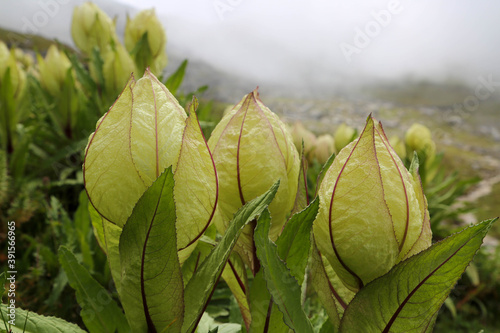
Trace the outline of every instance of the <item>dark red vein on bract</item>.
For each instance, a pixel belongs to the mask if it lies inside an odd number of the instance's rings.
[[[332,212],[334,199],[337,186],[339,182],[341,176],[345,168],[357,146],[362,139],[368,125],[368,123],[364,129],[351,151],[349,155],[341,169],[337,178],[332,192],[329,210],[329,231],[331,243],[336,256],[343,268],[349,272],[355,278],[358,283],[359,288],[362,288],[364,285],[360,277],[356,274],[344,263],[339,254],[336,248],[335,243],[333,238],[332,221]],[[372,127],[373,125],[373,119],[372,121]]]
[[[261,113],[263,119],[267,125],[272,136],[274,142],[283,161],[285,169],[287,170],[287,174],[288,174],[288,170],[287,159],[285,159],[284,155],[279,145],[273,126],[270,121],[268,117],[258,103],[259,101],[263,104],[258,97],[257,87],[251,94],[251,95],[253,99],[253,103],[256,107],[256,111]],[[285,137],[284,139],[286,147],[287,146],[287,142]],[[272,113],[271,109],[268,111]]]
[[[144,311],[148,328],[148,332],[156,333],[156,329],[153,322],[148,308],[145,290],[144,279],[144,270],[146,249],[149,237],[157,212],[160,202],[162,195],[163,190],[163,186],[162,186],[152,218],[150,222],[144,243],[143,248],[141,259],[141,273],[140,277],[141,289],[141,293],[143,304]]]
[[[212,212],[206,224],[199,234],[195,237],[184,247],[178,250],[178,251],[186,249],[188,247],[198,240],[202,236],[209,226],[215,214],[218,201],[219,191],[218,176],[215,164],[213,157],[203,133],[202,129],[196,114],[195,115],[197,124],[200,130],[201,135],[207,150],[209,154],[214,172],[216,188],[216,195],[214,204]],[[184,131],[183,138],[183,142],[185,133]],[[182,147],[180,153],[182,155]],[[185,121],[189,121],[189,117],[188,119]],[[194,109],[192,112],[195,113]],[[187,125],[185,130],[187,130]]]
[[[246,295],[246,288],[243,282],[239,276],[233,264],[229,258],[228,261],[228,262],[231,269],[240,287],[245,295]]]
[[[347,304],[345,302],[340,296],[335,289],[331,283],[323,263],[321,263],[321,266],[328,282],[330,290],[334,296],[335,298],[343,308],[344,310],[347,308]],[[317,251],[319,256],[320,261],[321,259],[321,253],[318,249]]]
[[[156,178],[160,177],[159,176],[159,158],[158,137],[158,114],[156,96],[154,88],[153,80],[151,78],[153,76],[151,72],[150,73],[149,68],[145,71],[147,71],[149,77],[150,77],[150,81],[152,90],[154,105],[154,111],[155,131],[155,143],[156,173]]]
[[[272,312],[272,307],[273,303],[272,298],[271,296],[270,301],[268,306],[268,310],[266,315],[266,319],[263,331],[263,333],[267,333],[269,329],[270,320]]]
[[[375,128],[387,150],[388,150],[390,156],[399,174],[403,188],[405,196],[406,210],[406,220],[404,234],[400,244],[399,245],[399,251],[401,252],[407,237],[409,226],[410,221],[409,212],[409,204],[408,195],[406,187],[404,180],[403,175],[391,151],[392,149],[387,143],[387,138],[383,130],[381,122],[379,123],[382,133],[382,134]]]
[[[217,278],[217,279],[214,285],[206,302],[204,305],[202,310],[194,322],[193,329],[190,333],[193,333],[197,330],[199,322],[209,303],[219,281],[222,274],[222,271]]]
[[[382,332],[383,333],[388,333],[391,327],[406,304],[414,294],[429,278],[447,262],[459,252],[463,247],[469,243],[469,241],[473,238],[472,236],[469,240],[462,245],[436,268],[423,279],[408,295],[399,306],[391,318]]]
[[[245,123],[246,116],[248,112],[249,104],[252,97],[252,93],[251,95],[250,93],[244,102],[241,108],[245,108],[245,113],[244,113],[242,121],[239,135],[238,139],[237,154],[237,177],[239,194],[242,205],[245,205],[245,201],[242,190],[241,182],[240,161],[240,154],[241,140],[243,133],[244,121]]]
[[[101,122],[97,126],[95,131],[90,139],[86,149],[84,158],[83,167],[83,181],[84,187],[88,197],[89,201],[102,218],[106,219],[109,222],[117,226],[117,223],[108,218],[97,208],[92,199],[86,185],[87,181],[86,180],[87,176],[86,175],[87,171],[86,164],[87,156],[92,144],[95,137],[97,133],[104,121],[112,111],[115,105],[118,101],[127,88],[131,91],[131,104],[130,111],[132,114],[133,104],[133,85],[135,85],[135,79],[133,73],[132,73],[129,80],[127,84],[115,101],[102,118]]]
[[[201,256],[201,252],[198,252],[197,258],[195,264],[195,266],[193,271],[193,275],[195,274],[198,268],[199,262]]]

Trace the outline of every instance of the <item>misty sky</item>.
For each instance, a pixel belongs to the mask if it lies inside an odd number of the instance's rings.
[[[319,0],[313,1],[267,0],[193,0],[189,1],[119,0],[135,6],[138,2],[142,8],[155,7],[164,17],[171,46],[180,48],[212,63],[246,73],[257,78],[276,78],[297,81],[304,77],[308,80],[327,81],[335,77],[351,79],[368,76],[391,78],[410,75],[417,78],[440,78],[454,77],[474,80],[481,75],[500,75],[500,2],[493,0],[447,0],[392,1],[382,0],[361,1],[357,0]]]
[[[500,0],[427,0],[411,1],[379,0],[324,0],[308,1],[286,0],[190,0],[186,1],[172,0],[118,0],[123,3],[140,9],[155,7],[165,25],[168,37],[167,50],[191,59],[200,59],[220,68],[244,75],[255,80],[271,80],[279,82],[312,82],[321,83],[360,80],[367,78],[392,78],[409,77],[429,79],[458,78],[474,83],[478,76],[500,77]],[[34,22],[35,15],[52,10],[51,18],[37,26],[37,33],[71,44],[70,27],[72,7],[84,0],[23,0],[13,1],[1,0],[0,5],[0,26],[23,31],[29,30],[27,21]],[[112,0],[95,0],[111,16],[119,15],[118,27],[123,29],[125,13],[130,10],[114,4]]]

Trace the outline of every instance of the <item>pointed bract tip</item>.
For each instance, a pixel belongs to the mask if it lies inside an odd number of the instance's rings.
[[[196,111],[199,105],[199,103],[196,97],[194,96],[193,95],[192,101],[188,104],[187,108],[187,112],[189,116],[193,113],[196,113]]]
[[[252,92],[252,94],[256,97],[254,98],[259,99],[259,91],[258,93],[259,86],[257,86]]]

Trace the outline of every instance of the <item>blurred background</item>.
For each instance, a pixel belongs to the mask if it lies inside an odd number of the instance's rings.
[[[375,0],[332,1],[196,0],[183,1],[133,0],[94,0],[95,4],[115,20],[117,36],[122,44],[128,15],[133,18],[140,10],[153,8],[166,31],[168,64],[162,73],[165,78],[174,76],[187,58],[188,63],[178,88],[180,100],[187,101],[191,91],[206,105],[202,124],[208,135],[213,124],[228,106],[234,104],[258,86],[262,101],[288,123],[296,133],[302,124],[314,138],[327,134],[333,136],[342,125],[360,133],[370,112],[382,122],[394,145],[405,140],[412,125],[416,123],[426,126],[432,137],[432,159],[437,156],[436,162],[428,164],[429,180],[427,195],[434,219],[433,230],[436,240],[469,224],[500,215],[500,32],[498,21],[500,2],[492,0],[422,1]],[[8,194],[9,200],[4,199],[2,217],[28,222],[42,213],[44,221],[64,225],[63,207],[70,217],[79,203],[53,201],[51,195],[77,197],[82,188],[81,169],[81,153],[97,118],[82,118],[89,126],[75,124],[52,133],[54,117],[35,110],[15,126],[17,150],[28,156],[35,156],[47,164],[36,164],[36,159],[18,164],[29,171],[9,174],[22,180],[13,185],[23,195]],[[71,32],[74,7],[85,3],[79,0],[0,1],[0,39],[10,48],[18,48],[35,59],[37,54],[44,56],[55,39],[60,49],[77,54],[71,61],[75,68],[77,56],[89,68],[92,64],[75,44]],[[496,223],[486,240],[485,250],[480,253],[478,266],[468,272],[444,309],[437,326],[446,332],[495,327],[499,309],[491,306],[500,296],[500,253],[498,245],[500,224]],[[48,254],[42,256],[34,238],[24,240],[30,249],[25,256],[36,255],[46,261],[30,270],[25,297],[40,296],[44,280],[48,291],[63,293],[65,282],[55,288],[52,279],[41,279],[49,271],[62,280]],[[117,86],[101,95],[86,94],[70,100],[86,106],[82,109],[100,108],[105,111],[117,97]],[[34,80],[28,90],[33,97],[32,108],[58,111],[58,99],[39,89]],[[30,306],[50,310],[57,303],[54,295],[45,302],[36,299]],[[41,120],[46,123],[47,128],[32,125]],[[313,171],[323,162],[310,164]],[[76,71],[77,81],[82,81],[81,72]],[[109,281],[109,276],[101,276],[101,282]],[[41,172],[44,168],[52,170],[48,175]],[[57,314],[73,320],[68,314]],[[136,78],[143,74],[138,68]],[[46,230],[32,225],[35,230]]]

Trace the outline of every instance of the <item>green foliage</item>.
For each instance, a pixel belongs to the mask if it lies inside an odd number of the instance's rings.
[[[446,236],[449,231],[443,230],[442,221],[453,221],[457,220],[459,216],[473,210],[472,204],[467,202],[459,202],[458,199],[465,194],[465,192],[480,181],[479,177],[464,179],[460,179],[457,173],[454,172],[446,176],[444,170],[441,170],[427,187],[425,192],[428,202],[428,207],[431,220],[431,227],[435,236]]]
[[[183,80],[187,66],[188,62],[188,60],[184,60],[175,72],[165,81],[165,85],[170,92],[175,96]]]
[[[194,332],[203,312],[203,309],[214,289],[215,285],[221,274],[233,248],[242,230],[243,226],[252,221],[262,214],[273,199],[278,189],[279,182],[273,185],[269,191],[254,199],[238,210],[220,242],[203,262],[197,272],[188,283],[185,290],[185,307],[190,310],[185,315],[182,332]]]
[[[279,257],[286,262],[286,266],[289,268],[292,275],[297,281],[299,285],[302,285],[304,279],[306,267],[308,263],[311,246],[311,236],[310,232],[319,208],[319,200],[315,199],[306,209],[292,216],[290,220],[288,221],[276,243],[277,247],[277,253]]]
[[[56,94],[47,88],[39,74],[39,65],[29,69],[17,67],[11,59],[0,81],[0,218],[5,221],[15,220],[18,276],[16,326],[2,325],[7,315],[6,305],[0,305],[3,320],[0,324],[0,332],[84,332],[79,326],[54,317],[46,317],[33,312],[60,316],[94,332],[164,331],[169,332],[284,332],[337,332],[339,325],[344,332],[406,330],[416,321],[430,330],[437,315],[436,331],[477,331],[482,328],[494,331],[499,326],[500,252],[480,251],[455,290],[450,291],[475,253],[492,220],[484,222],[452,236],[398,265],[386,275],[370,283],[357,294],[346,289],[316,247],[310,233],[320,202],[314,199],[325,174],[335,158],[334,153],[323,166],[314,159],[308,169],[303,158],[295,207],[275,244],[269,238],[270,217],[267,208],[277,191],[277,186],[237,211],[224,236],[218,235],[213,226],[209,227],[185,263],[179,263],[172,173],[167,170],[141,197],[123,229],[102,217],[89,202],[83,187],[82,160],[87,140],[96,123],[115,101],[119,92],[113,84],[118,77],[111,77],[109,50],[89,44],[89,51],[82,55],[66,48],[65,52],[71,66],[61,79],[62,85]],[[458,220],[458,215],[472,211],[472,205],[457,201],[479,178],[463,179],[443,168],[443,155],[418,151],[421,162],[420,172],[427,198],[434,237],[440,239],[451,233],[442,222]],[[254,276],[233,248],[245,225],[253,225],[258,220],[254,238],[260,268]],[[181,90],[188,63],[185,59],[170,76],[160,78],[184,107],[208,88],[204,85],[191,93]],[[209,137],[220,117],[217,102],[201,100],[196,112],[205,138]],[[128,52],[139,69],[134,74],[139,77],[152,56],[149,32],[144,32]],[[198,189],[194,187],[181,203],[195,206]],[[197,173],[189,169],[192,155],[182,163],[188,181]],[[110,40],[110,49],[116,51],[120,45],[118,40]],[[0,273],[0,293],[4,290],[5,273]],[[447,307],[437,312],[446,297]],[[0,225],[0,237],[5,234],[4,225]],[[81,318],[77,316],[79,303]],[[353,141],[355,134],[346,139]]]
[[[283,319],[283,313],[279,310],[277,305],[274,303],[268,290],[263,270],[262,270],[257,273],[252,282],[248,297],[250,305],[251,315],[251,322],[249,328],[250,332],[267,332],[288,333],[290,328],[285,323]]]
[[[292,329],[297,332],[313,332],[311,324],[308,319],[301,306],[301,290],[300,286],[287,267],[279,258],[277,246],[268,237],[270,226],[270,214],[266,211],[258,220],[255,232],[255,239],[257,254],[262,266],[268,289],[274,301],[283,314],[285,323]]]
[[[169,167],[141,197],[124,227],[120,237],[119,248],[121,264],[121,280],[120,295],[126,315],[133,332],[157,330],[161,332],[168,328],[169,332],[180,332],[183,321],[184,306],[183,297],[183,282],[177,252],[176,230],[175,225],[176,220],[174,200],[173,196],[174,180],[172,171]]]
[[[0,332],[25,333],[82,333],[86,332],[76,325],[55,317],[48,317],[24,310],[20,308],[16,308],[15,326],[9,326],[9,324],[2,321],[1,326],[7,325],[8,331],[0,326]],[[0,311],[3,318],[7,318],[8,310],[6,304],[0,304]]]
[[[59,250],[59,260],[67,276],[69,283],[73,289],[75,289],[78,302],[83,308],[80,313],[89,332],[120,332],[118,333],[131,332],[122,311],[108,293],[89,273],[77,260],[73,253],[68,248],[61,246]]]
[[[422,332],[431,332],[436,318],[437,312],[453,287],[479,248],[485,235],[495,220],[488,220],[453,235],[422,252],[397,265],[386,275],[370,283],[357,294],[346,310],[342,319],[340,327],[340,332],[353,332],[361,330],[365,332],[407,332],[409,328],[415,328]]]

